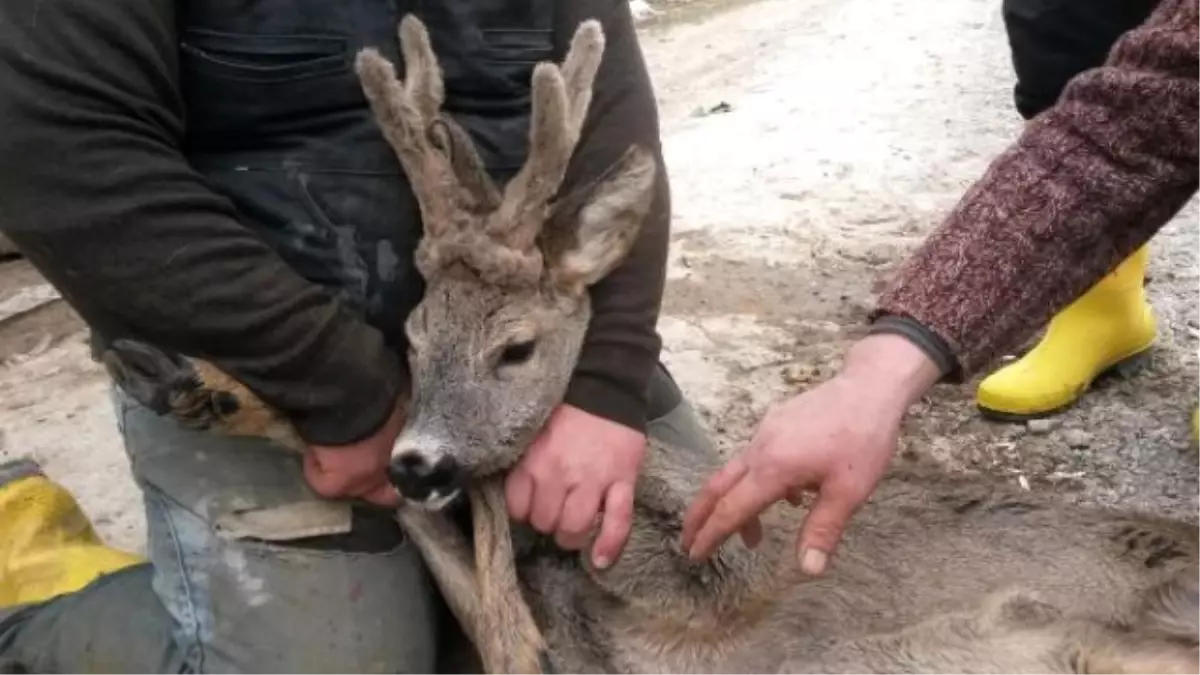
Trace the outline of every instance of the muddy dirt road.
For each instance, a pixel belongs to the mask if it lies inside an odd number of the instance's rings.
[[[769,402],[812,385],[833,371],[846,342],[858,334],[877,285],[1020,128],[1010,97],[1012,74],[996,1],[957,0],[918,10],[904,0],[772,0],[715,11],[716,1],[701,0],[688,8],[674,2],[644,30],[644,47],[658,91],[675,207],[671,278],[661,328],[666,344],[665,358],[727,449],[747,440]],[[984,471],[1071,499],[1195,515],[1197,506],[1196,456],[1188,450],[1187,417],[1197,400],[1197,230],[1194,203],[1153,244],[1151,294],[1160,319],[1160,340],[1147,369],[1130,379],[1104,382],[1081,405],[1045,428],[991,424],[979,419],[972,406],[973,387],[941,387],[906,424],[905,454],[933,458],[955,471]],[[102,372],[89,360],[81,334],[66,335],[62,318],[44,315],[21,334],[0,337],[22,347],[0,370],[0,456],[31,454],[78,496],[105,535],[118,546],[141,549],[142,511],[116,433]],[[20,271],[0,280],[0,307],[12,294]]]

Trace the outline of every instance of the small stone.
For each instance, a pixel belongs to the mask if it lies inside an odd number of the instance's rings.
[[[805,386],[811,383],[819,377],[820,373],[819,368],[812,364],[802,363],[793,363],[785,367],[780,374],[782,380],[784,384],[792,387]]]
[[[1063,430],[1062,437],[1065,443],[1071,448],[1080,449],[1090,447],[1092,440],[1092,436],[1087,432],[1080,429],[1072,429]]]
[[[1046,434],[1056,429],[1059,425],[1059,421],[1054,419],[1034,419],[1028,421],[1026,424],[1028,431],[1035,434]]]

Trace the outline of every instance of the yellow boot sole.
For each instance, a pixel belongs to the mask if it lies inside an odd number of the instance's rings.
[[[19,460],[0,466],[0,535],[0,607],[39,602],[67,593],[77,591],[101,576],[143,562],[141,557],[108,546],[101,541],[88,519],[70,493],[43,475],[31,460]]]

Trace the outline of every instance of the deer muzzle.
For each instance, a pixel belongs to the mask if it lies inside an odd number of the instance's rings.
[[[436,445],[432,448],[402,436],[395,445],[388,470],[389,480],[405,499],[430,510],[440,510],[457,499],[462,493],[464,485],[464,473],[451,453]]]

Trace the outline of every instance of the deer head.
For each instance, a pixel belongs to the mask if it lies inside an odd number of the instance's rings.
[[[562,65],[539,63],[533,71],[530,147],[525,165],[502,189],[492,182],[468,134],[441,110],[444,94],[442,75],[424,25],[412,14],[402,20],[399,31],[406,74],[399,80],[392,64],[371,48],[357,56],[356,68],[377,122],[402,163],[420,206],[425,228],[415,262],[426,283],[425,295],[406,322],[413,387],[407,423],[393,450],[391,476],[398,489],[408,500],[436,509],[452,500],[464,483],[499,473],[514,465],[565,393],[590,319],[589,289],[625,257],[651,204],[657,167],[651,152],[632,146],[605,174],[571,194],[558,194],[583,126],[605,43],[599,22],[587,20],[578,27]]]

